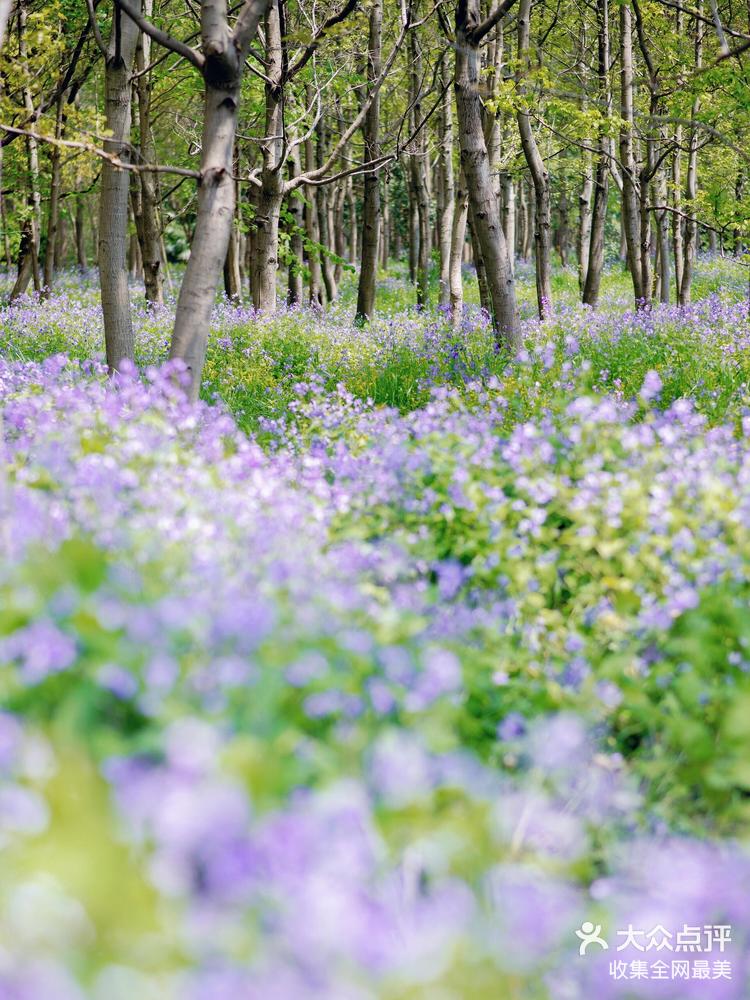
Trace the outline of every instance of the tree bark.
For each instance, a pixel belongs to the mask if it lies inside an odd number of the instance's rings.
[[[158,174],[149,172],[139,172],[137,177],[140,188],[140,218],[137,222],[144,276],[145,298],[149,304],[163,304],[164,263],[161,252],[161,241],[162,229],[160,188]],[[147,69],[151,61],[151,40],[146,33],[141,32],[136,51],[136,90],[140,139],[139,150],[141,163],[155,163],[157,158],[151,122],[151,76]],[[153,0],[143,0],[144,14],[150,18],[153,8]]]
[[[232,175],[234,146],[240,97],[240,85],[246,54],[266,5],[264,0],[247,0],[239,16],[234,33],[228,28],[226,0],[203,0],[201,29],[205,62],[202,69],[205,88],[201,167],[196,224],[189,258],[178,299],[170,357],[184,360],[190,376],[189,399],[198,400],[209,331],[211,314],[227,250],[234,215],[235,185]]]
[[[429,276],[431,259],[430,203],[427,178],[428,162],[425,135],[425,130],[421,129],[413,142],[409,162],[416,213],[417,233],[416,273],[417,301],[418,307],[425,308],[429,306],[430,298]],[[412,114],[412,130],[416,130],[422,120],[422,51],[415,31],[409,35],[411,67],[410,78]]]
[[[633,65],[632,20],[630,6],[624,2],[620,8],[621,101],[620,113],[622,122],[620,133],[620,158],[622,165],[622,215],[628,265],[631,274],[636,304],[641,307],[651,291],[643,288],[641,222],[638,207],[639,203],[638,180],[633,149]]]
[[[456,60],[455,79],[456,101],[462,164],[468,187],[472,220],[485,267],[492,320],[498,343],[514,351],[521,345],[520,326],[516,302],[514,280],[489,167],[489,160],[482,127],[482,110],[478,84],[478,48],[477,29],[480,24],[478,0],[459,0],[456,15]]]
[[[88,269],[88,261],[86,245],[85,218],[85,207],[84,196],[79,193],[76,197],[75,232],[76,254],[77,266],[82,272]]]
[[[60,203],[62,176],[60,147],[53,145],[50,150],[50,191],[48,207],[45,254],[44,261],[43,294],[48,294],[53,285],[57,247],[58,228],[60,223]],[[56,103],[55,137],[59,139],[63,136],[65,120],[63,95],[61,93]]]
[[[452,224],[450,259],[450,314],[453,325],[457,326],[461,321],[463,309],[463,286],[462,267],[469,202],[468,191],[463,171],[460,171],[459,182],[455,192],[455,201]]]
[[[440,135],[439,158],[439,210],[437,222],[440,263],[439,302],[442,307],[449,307],[451,303],[451,274],[453,221],[455,206],[455,189],[453,163],[453,122],[452,95],[449,85],[449,66],[445,59],[441,68],[441,82],[446,91],[440,110],[439,129]]]
[[[609,0],[597,0],[598,63],[597,67],[598,95],[603,122],[599,132],[588,250],[583,291],[583,302],[595,308],[598,303],[601,280],[604,264],[605,232],[608,202],[610,170],[609,156],[611,144],[606,125],[611,115],[611,90],[609,82],[610,55],[609,32]]]
[[[696,204],[698,175],[698,137],[697,130],[693,124],[697,119],[700,109],[700,97],[697,93],[692,103],[685,196],[688,217],[685,221],[682,276],[678,289],[678,303],[684,306],[690,302],[695,259],[698,241],[697,208]],[[700,71],[702,64],[703,37],[701,21],[695,17],[694,22],[694,63],[696,71]],[[697,8],[698,14],[702,13],[702,0],[698,0]],[[715,241],[715,233],[712,235]]]
[[[370,319],[374,313],[378,255],[378,244],[381,221],[380,186],[378,173],[370,170],[364,177],[363,217],[361,251],[361,260],[356,311],[356,322],[363,323]],[[383,0],[373,0],[370,14],[369,27],[367,77],[370,88],[379,77],[382,69],[381,46],[382,34]],[[377,93],[372,100],[364,121],[364,161],[374,161],[380,154],[379,134],[380,114],[380,99]]]
[[[317,187],[309,184],[306,188],[306,196],[304,213],[306,233],[308,243],[309,299],[310,304],[315,307],[322,307],[324,298],[322,272],[320,261],[320,242],[319,219],[317,207]],[[308,137],[305,143],[306,166],[306,172],[313,170],[315,166],[315,156],[312,138]]]
[[[38,140],[28,135],[25,140],[28,183],[28,216],[23,223],[19,249],[17,278],[11,291],[10,300],[12,302],[25,293],[32,278],[36,292],[41,291],[41,281],[39,269],[39,247],[41,223],[41,202],[39,188]],[[28,12],[26,2],[20,2],[18,6],[17,19],[17,27],[19,40],[19,57],[24,73],[27,69],[27,20]],[[28,120],[34,120],[35,110],[31,88],[25,83],[22,89],[24,107]]]
[[[538,307],[540,318],[547,318],[553,312],[551,280],[551,210],[549,173],[542,157],[532,129],[528,106],[522,105],[517,112],[517,117],[523,152],[532,178],[536,203],[534,240],[535,245],[536,281]],[[531,0],[520,0],[518,19],[518,53],[520,66],[517,81],[518,92],[523,100],[526,96],[524,79],[529,64]]]
[[[333,302],[337,297],[338,291],[335,279],[334,266],[329,254],[333,250],[329,221],[329,206],[330,188],[326,185],[321,185],[317,192],[316,204],[318,212],[319,240],[321,245],[320,262],[322,276],[328,302]],[[316,128],[316,146],[317,168],[321,169],[326,161],[328,148],[328,129],[321,118]]]
[[[110,372],[117,371],[124,360],[133,361],[135,348],[129,298],[127,269],[129,173],[105,160],[102,164],[99,210],[98,256],[107,364]],[[112,26],[105,71],[106,124],[109,136],[104,143],[105,150],[127,163],[130,158],[131,102],[132,98],[131,77],[139,31],[135,23],[114,3]]]
[[[303,258],[304,248],[302,235],[304,224],[303,204],[299,192],[293,190],[288,201],[288,207],[291,218],[291,230],[289,247],[290,253],[290,258],[288,266],[288,284],[287,303],[291,306],[298,305],[302,301],[304,282],[304,269]],[[301,171],[299,147],[295,146],[289,158],[289,171],[291,177],[297,176]]]
[[[265,15],[265,134],[261,149],[263,159],[254,226],[253,255],[251,274],[253,305],[259,312],[272,313],[276,310],[277,286],[279,221],[284,195],[283,169],[285,152],[283,111],[284,85],[284,56],[281,0],[270,0]]]

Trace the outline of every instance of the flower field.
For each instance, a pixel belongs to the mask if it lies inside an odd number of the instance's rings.
[[[457,331],[442,316],[406,309],[397,280],[382,292],[390,307],[367,328],[354,328],[348,297],[326,314],[294,309],[266,319],[226,304],[217,307],[199,409],[183,401],[180,367],[159,367],[169,330],[170,309],[137,315],[140,370],[109,383],[102,364],[97,289],[73,277],[48,301],[26,300],[0,313],[0,999],[5,1000],[306,1000],[564,1000],[645,998],[743,1000],[750,990],[750,339],[742,269],[706,260],[695,283],[704,296],[691,306],[631,313],[614,275],[601,313],[564,303],[552,321],[525,320],[525,349],[515,362],[495,352],[486,320],[471,306]],[[578,953],[587,921],[609,942]]]

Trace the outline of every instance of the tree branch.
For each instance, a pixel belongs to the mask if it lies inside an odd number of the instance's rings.
[[[201,72],[205,64],[205,60],[202,54],[184,43],[158,28],[153,24],[131,5],[130,0],[114,0],[118,7],[146,34],[163,47],[168,49],[185,58]]]
[[[309,61],[319,46],[328,30],[345,20],[357,7],[359,0],[346,0],[343,8],[325,21],[318,30],[310,43],[298,59],[286,73],[286,79],[291,80]]]
[[[57,147],[74,149],[90,153],[108,162],[116,168],[138,173],[144,172],[155,173],[168,173],[199,180],[201,176],[198,171],[168,165],[156,164],[136,164],[120,160],[116,154],[110,153],[90,143],[74,140],[66,140],[29,130],[17,128],[0,123],[0,130],[18,136],[25,136],[40,142],[44,142]]]
[[[235,23],[232,38],[243,60],[250,45],[256,34],[260,22],[266,11],[268,0],[246,0]]]
[[[95,15],[93,0],[86,0],[89,21],[95,40],[97,46],[106,60],[108,56],[107,48],[103,41]]]
[[[468,33],[468,39],[474,46],[478,46],[482,40],[507,14],[515,4],[517,0],[503,0],[488,16]]]

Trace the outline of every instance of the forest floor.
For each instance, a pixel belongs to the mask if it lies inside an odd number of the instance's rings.
[[[102,321],[94,281],[63,275],[53,295],[0,310],[0,996],[114,1000],[366,1000],[570,1000],[647,997],[742,1000],[750,994],[750,678],[750,345],[745,270],[728,260],[701,261],[692,306],[634,313],[625,274],[609,272],[598,313],[577,305],[575,273],[555,275],[556,318],[533,319],[533,274],[519,268],[526,348],[513,363],[496,351],[470,282],[464,323],[455,331],[438,311],[419,314],[400,270],[381,280],[376,321],[355,328],[351,286],[329,311],[284,310],[270,319],[224,302],[217,307],[205,373],[204,406],[190,410],[161,362],[169,340],[171,305],[149,314],[133,294],[140,374],[109,385],[102,366]]]

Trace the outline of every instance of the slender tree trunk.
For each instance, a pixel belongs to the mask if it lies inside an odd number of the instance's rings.
[[[319,239],[321,246],[321,270],[328,303],[335,301],[338,293],[334,271],[334,266],[329,255],[332,248],[332,242],[329,224],[329,204],[330,188],[326,185],[321,185],[317,193],[316,204],[318,212]],[[328,128],[321,119],[316,128],[316,147],[317,167],[321,168],[326,161],[328,150]]]
[[[533,182],[536,208],[534,233],[537,295],[539,314],[542,320],[552,314],[551,264],[551,213],[549,173],[540,152],[532,128],[528,106],[522,105],[517,112],[517,118],[523,151]],[[529,64],[531,0],[520,0],[518,16],[518,53],[520,66],[517,83],[519,93],[524,100],[526,93],[524,80]]]
[[[523,175],[519,181],[518,215],[519,215],[518,236],[519,255],[524,262],[528,259],[530,243],[529,236],[529,210],[527,194],[527,187]]]
[[[463,309],[463,287],[462,266],[469,201],[468,190],[463,171],[461,171],[455,193],[455,200],[452,223],[450,259],[450,314],[453,325],[457,326],[461,321]]]
[[[265,54],[266,58],[265,113],[265,132],[262,147],[263,161],[254,224],[251,282],[253,303],[258,312],[273,313],[276,309],[279,232],[280,213],[285,191],[283,179],[283,164],[285,152],[283,111],[284,69],[284,55],[280,0],[270,0],[265,14]]]
[[[333,237],[335,248],[336,258],[334,273],[334,277],[337,287],[340,286],[343,276],[347,250],[347,244],[345,226],[345,213],[344,209],[346,196],[345,183],[343,180],[336,184],[334,196],[331,200],[331,223],[333,227]]]
[[[139,172],[137,179],[140,189],[140,218],[137,222],[144,276],[145,298],[149,304],[163,304],[164,263],[161,252],[161,239],[162,231],[160,183],[157,173]],[[140,33],[136,53],[136,90],[140,141],[139,154],[142,163],[156,163],[157,157],[151,122],[151,74],[146,70],[151,61],[151,41],[148,35]],[[143,0],[143,9],[146,16],[151,17],[154,0]]]
[[[317,205],[317,187],[308,184],[306,191],[305,212],[304,210],[306,234],[308,242],[309,299],[311,306],[322,307],[324,298],[322,272],[320,262],[320,236]],[[306,164],[306,172],[315,169],[315,157],[312,139],[309,136],[305,144]]]
[[[675,283],[678,301],[683,278],[684,256],[684,221],[682,217],[682,151],[683,131],[682,126],[678,124],[675,128],[674,140],[675,148],[672,160],[672,206],[674,210],[671,221],[672,229],[672,246],[674,263]]]
[[[503,228],[508,250],[509,262],[513,273],[515,264],[516,232],[516,208],[515,183],[509,170],[504,170],[501,181],[503,213]]]
[[[197,217],[191,249],[178,299],[170,357],[184,360],[190,375],[189,399],[198,400],[212,312],[227,250],[234,215],[235,183],[232,176],[234,149],[242,73],[247,52],[266,4],[262,2],[244,6],[237,23],[242,23],[242,32],[230,31],[226,16],[226,9],[204,0],[202,11],[202,35],[205,60],[203,71],[205,90],[200,183],[198,191]]]
[[[642,305],[649,293],[643,288],[641,255],[642,251],[640,217],[638,211],[638,182],[633,149],[633,58],[631,9],[626,1],[620,7],[621,100],[620,158],[622,165],[622,216],[627,252],[628,265],[632,278],[636,304]]]
[[[304,289],[303,240],[304,217],[303,204],[300,192],[292,191],[288,201],[288,207],[291,218],[291,231],[289,247],[290,253],[290,258],[288,270],[288,284],[287,303],[291,306],[301,303]],[[301,173],[299,147],[295,146],[288,159],[290,176],[291,180]]]
[[[41,223],[41,201],[39,189],[39,176],[38,143],[31,135],[25,138],[28,179],[28,218],[23,222],[18,261],[18,274],[10,295],[11,302],[26,292],[32,278],[35,291],[41,291],[41,280],[39,266],[39,250]],[[19,42],[19,58],[23,71],[26,72],[28,60],[27,41],[27,3],[23,0],[18,4],[17,15],[17,26]],[[25,83],[22,89],[24,107],[27,117],[33,121],[35,114],[33,98],[30,86]]]
[[[414,185],[414,178],[410,159],[408,167],[408,215],[409,251],[409,278],[411,283],[416,285],[417,281],[419,250],[419,223],[416,192]]]
[[[601,280],[604,265],[605,231],[608,204],[610,171],[609,154],[611,144],[604,121],[599,132],[588,250],[588,256],[583,291],[583,302],[595,308],[598,303]],[[598,64],[597,68],[598,94],[602,114],[607,122],[611,114],[611,91],[609,81],[610,53],[609,36],[609,0],[597,0]]]
[[[672,175],[671,179],[673,212],[671,221],[672,229],[672,241],[676,292],[678,304],[680,300],[684,264],[683,253],[684,220],[682,216],[682,159],[683,127],[679,123],[675,126],[674,137],[674,151],[672,157]],[[675,15],[676,21],[676,33],[678,38],[683,38],[684,26],[683,10],[678,10]],[[681,66],[677,84],[682,88],[685,84],[684,70]]]
[[[482,125],[482,110],[478,84],[478,40],[475,31],[480,22],[478,0],[459,0],[456,15],[456,60],[455,89],[462,164],[468,187],[472,222],[485,267],[493,326],[499,342],[515,351],[520,345],[520,327],[515,294],[515,285],[491,174]]]
[[[429,277],[431,258],[430,202],[427,177],[428,159],[424,128],[414,140],[410,166],[415,203],[418,239],[416,266],[417,306],[424,308],[428,307],[430,299]],[[422,52],[416,32],[412,32],[409,37],[410,42],[411,74],[412,128],[416,129],[422,121]]]
[[[480,243],[476,220],[472,208],[470,200],[467,218],[471,239],[472,259],[475,267],[481,308],[492,318],[493,304],[488,279],[487,271]]]
[[[99,211],[99,233],[98,254],[107,364],[111,372],[119,369],[124,360],[133,361],[135,344],[130,309],[127,268],[129,175],[127,171],[116,168],[106,160],[102,163]],[[109,136],[104,143],[105,151],[127,162],[130,158],[131,101],[132,97],[131,78],[139,29],[114,3],[112,29],[105,69],[106,123]]]
[[[380,241],[381,267],[384,272],[388,269],[391,240],[391,219],[389,195],[389,178],[386,170],[383,177],[383,193],[381,201],[382,209],[382,236]]]
[[[59,213],[54,252],[53,273],[64,268],[67,260],[68,246],[68,225],[69,217],[66,209],[61,209]]]
[[[60,222],[60,203],[62,176],[60,146],[52,146],[50,152],[50,191],[48,207],[46,242],[44,264],[43,294],[47,294],[53,288],[58,230]],[[63,94],[58,97],[56,105],[55,135],[58,139],[62,138],[65,122]]]
[[[2,181],[3,177],[3,149],[0,145],[0,221],[2,225],[3,239],[3,246],[6,269],[10,271],[12,264],[12,259],[8,227],[8,221],[7,200],[4,193]],[[0,99],[2,96],[4,88],[2,79],[0,77]]]
[[[378,243],[381,220],[380,187],[378,172],[370,170],[364,177],[362,248],[356,312],[356,321],[362,323],[370,319],[374,313],[378,255]],[[373,0],[370,14],[367,71],[368,83],[371,88],[382,72],[381,45],[383,9],[383,0]],[[380,154],[379,134],[380,114],[380,97],[377,93],[372,100],[364,121],[364,161],[376,160]]]
[[[353,264],[359,259],[358,240],[358,220],[357,205],[353,180],[351,176],[346,178],[346,193],[348,214],[349,236],[349,261]]]
[[[568,198],[564,180],[562,180],[558,201],[557,217],[557,227],[555,237],[556,248],[559,255],[562,267],[567,267],[570,234],[569,213]]]
[[[583,171],[579,199],[579,216],[577,238],[577,254],[579,287],[582,293],[585,287],[588,269],[591,240],[594,190],[594,177],[591,159],[591,154],[585,150],[582,154]]]
[[[659,267],[659,301],[663,304],[668,304],[670,300],[671,277],[670,270],[670,236],[669,213],[664,209],[656,213]],[[654,185],[658,204],[666,206],[668,199],[668,189],[667,178],[663,167],[657,171],[657,176]]]
[[[76,252],[77,266],[82,272],[88,269],[88,260],[86,246],[85,215],[85,207],[84,196],[79,193],[76,197],[75,232]]]
[[[439,158],[439,175],[440,209],[437,221],[440,262],[440,281],[439,302],[442,307],[450,307],[451,297],[451,275],[453,219],[455,203],[453,159],[453,124],[452,95],[449,85],[449,67],[446,59],[441,66],[441,82],[446,92],[440,109],[439,128],[440,135]]]
[[[685,223],[685,232],[682,277],[678,290],[678,301],[681,306],[690,302],[694,265],[698,242],[697,208],[696,204],[698,175],[698,136],[696,127],[691,124],[689,135],[689,146],[685,195],[688,218]],[[700,71],[702,64],[702,26],[699,18],[694,18],[694,58],[696,71]],[[696,94],[693,100],[691,112],[691,123],[696,122],[700,111],[700,97]],[[702,14],[702,0],[698,0],[697,13]],[[716,233],[712,233],[714,241]]]
[[[224,286],[227,297],[234,302],[238,303],[242,302],[242,282],[240,260],[240,245],[239,234],[236,226],[233,222],[230,232],[230,236],[224,264]]]

